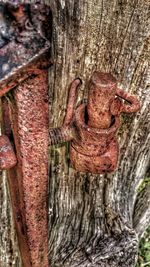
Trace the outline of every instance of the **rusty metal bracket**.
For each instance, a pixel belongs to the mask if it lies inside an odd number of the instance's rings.
[[[50,58],[51,13],[50,9],[46,6],[34,1],[34,4],[21,4],[21,1],[10,1],[4,2],[0,1],[0,95],[2,98],[3,122],[3,130],[4,134],[0,138],[0,169],[8,169],[8,179],[16,228],[17,229],[18,239],[24,267],[48,267],[48,214],[47,210],[48,180],[48,72],[47,68],[51,65]],[[3,96],[10,90],[12,90],[7,97]],[[15,153],[13,150],[14,145]]]

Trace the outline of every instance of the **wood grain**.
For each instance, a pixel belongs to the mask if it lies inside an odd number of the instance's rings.
[[[119,133],[120,151],[120,157],[117,171],[113,175],[103,176],[90,174],[86,175],[75,172],[68,163],[68,145],[53,147],[51,151],[50,180],[49,216],[50,236],[49,247],[51,266],[58,266],[134,266],[136,251],[136,238],[132,231],[133,226],[132,219],[138,186],[145,175],[149,162],[149,116],[148,112],[150,95],[149,82],[149,47],[148,2],[144,1],[92,1],[49,1],[52,9],[54,26],[53,37],[53,55],[55,63],[50,73],[50,102],[52,115],[50,115],[50,126],[61,126],[64,117],[69,83],[76,77],[80,77],[83,82],[79,95],[79,101],[87,96],[87,83],[93,71],[98,70],[110,72],[117,78],[121,87],[125,90],[138,96],[141,102],[141,111],[136,115],[122,116],[122,126]],[[125,234],[124,247],[126,246],[127,256],[121,247],[121,239]],[[118,240],[113,251],[111,249],[116,239]]]
[[[52,9],[53,19],[53,31],[52,54],[54,64],[49,73],[49,87],[50,127],[61,126],[64,118],[69,85],[74,78],[80,77],[83,82],[79,94],[78,101],[87,97],[87,83],[93,71],[98,70],[110,72],[117,78],[119,86],[128,92],[136,94],[141,103],[141,110],[135,115],[122,115],[122,124],[118,137],[120,145],[120,156],[117,170],[114,174],[105,176],[79,173],[72,169],[69,162],[69,144],[64,144],[51,147],[50,152],[49,193],[49,255],[51,267],[100,267],[116,266],[121,267],[134,266],[136,260],[138,239],[135,231],[142,233],[150,221],[146,214],[149,207],[145,204],[137,216],[137,200],[138,194],[137,189],[141,182],[145,178],[150,160],[150,137],[149,133],[150,125],[150,70],[149,66],[150,48],[150,32],[149,13],[150,3],[146,0],[111,0],[46,0]],[[2,222],[1,233],[11,233],[11,242],[15,241],[13,226],[9,224],[7,220],[10,216],[10,211],[6,208],[8,204],[8,197],[6,189],[6,182],[3,181],[0,199],[0,220],[5,217],[6,228]],[[1,237],[0,258],[3,267],[8,267],[7,260],[12,256],[13,267],[21,267],[15,245],[13,251],[9,252],[10,244],[7,238],[4,243]],[[143,193],[142,203],[147,202],[148,195]],[[142,221],[143,227],[139,227]]]

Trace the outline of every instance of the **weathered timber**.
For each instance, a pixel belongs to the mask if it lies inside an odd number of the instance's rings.
[[[119,86],[128,92],[136,95],[141,103],[141,110],[136,114],[122,117],[122,126],[119,132],[120,154],[118,168],[114,174],[108,175],[96,175],[79,173],[71,168],[68,156],[68,144],[53,146],[50,150],[49,195],[49,258],[51,267],[110,267],[130,267],[134,266],[137,258],[138,235],[140,237],[149,223],[150,217],[150,196],[147,186],[141,194],[137,189],[146,176],[150,160],[150,138],[149,134],[150,124],[150,71],[149,67],[150,43],[150,24],[148,20],[150,4],[148,0],[111,0],[60,0],[46,0],[52,9],[53,19],[53,38],[52,51],[54,63],[49,75],[49,87],[50,127],[61,126],[65,115],[69,84],[75,77],[80,77],[83,82],[79,95],[79,101],[87,97],[87,82],[93,71],[98,70],[112,73],[119,82]],[[2,267],[22,267],[19,259],[11,216],[8,190],[6,184],[6,178],[1,179],[0,212],[1,227],[0,232],[0,260]]]

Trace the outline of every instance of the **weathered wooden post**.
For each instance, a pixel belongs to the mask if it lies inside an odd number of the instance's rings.
[[[67,106],[68,86],[76,77],[80,77],[83,83],[79,92],[79,101],[87,97],[87,83],[94,70],[111,73],[119,82],[120,87],[124,88],[126,92],[137,95],[141,104],[141,109],[136,115],[122,116],[123,123],[119,132],[120,154],[118,167],[115,173],[102,175],[89,173],[85,174],[78,172],[71,168],[68,155],[68,147],[66,143],[57,146],[53,146],[50,150],[49,191],[49,260],[52,267],[73,267],[78,266],[85,267],[134,266],[137,258],[138,239],[149,224],[150,202],[149,186],[145,186],[144,192],[139,194],[137,189],[145,177],[149,175],[148,171],[150,156],[149,149],[150,145],[149,130],[150,125],[149,110],[150,88],[149,55],[150,45],[149,35],[150,29],[148,18],[149,1],[121,1],[93,0],[79,1],[64,0],[60,1],[47,0],[47,4],[51,7],[53,18],[52,51],[53,65],[49,72],[49,113],[49,128],[58,127],[62,125]],[[17,250],[10,212],[6,181],[4,177],[1,181],[0,210],[1,225],[0,232],[0,261],[3,267],[13,266],[22,267]],[[11,94],[6,98],[12,101]]]

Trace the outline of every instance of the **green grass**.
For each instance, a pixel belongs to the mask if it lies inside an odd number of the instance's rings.
[[[141,239],[139,246],[139,252],[138,261],[136,267],[150,267],[150,226],[149,226],[144,235]]]

